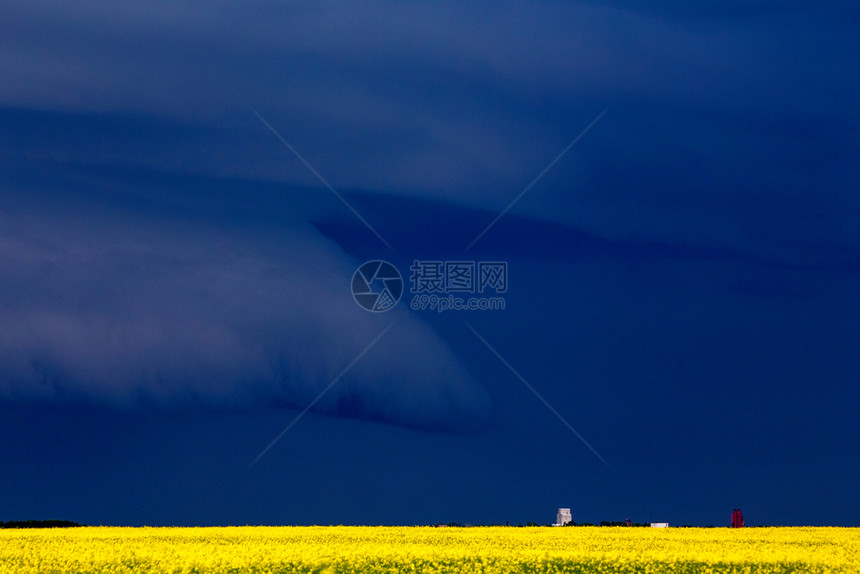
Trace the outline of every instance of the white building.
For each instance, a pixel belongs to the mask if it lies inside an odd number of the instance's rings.
[[[649,525],[653,528],[668,528],[669,524],[664,522],[658,523],[654,522]]]
[[[572,517],[570,508],[558,508],[556,520],[554,526],[563,526],[568,523],[572,522]]]

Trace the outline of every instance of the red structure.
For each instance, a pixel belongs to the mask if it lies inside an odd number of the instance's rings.
[[[744,518],[741,509],[736,509],[732,512],[731,523],[731,528],[737,528],[744,527]]]

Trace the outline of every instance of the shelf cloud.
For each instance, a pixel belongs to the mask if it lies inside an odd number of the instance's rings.
[[[205,222],[97,208],[67,198],[52,206],[46,198],[35,208],[22,203],[0,213],[0,392],[4,399],[45,400],[90,400],[126,408],[140,407],[240,409],[268,407],[304,408],[392,322],[392,329],[315,405],[316,410],[336,416],[358,417],[418,428],[455,430],[473,428],[487,417],[487,397],[443,341],[431,329],[402,309],[379,316],[364,311],[352,300],[348,282],[359,263],[309,225],[295,218],[276,231],[216,230]]]

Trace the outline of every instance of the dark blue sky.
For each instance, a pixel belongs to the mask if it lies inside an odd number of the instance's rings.
[[[742,507],[749,524],[860,524],[860,421],[860,172],[860,17],[843,2],[714,0],[697,2],[590,1],[581,2],[352,4],[324,3],[65,3],[48,7],[12,1],[0,11],[0,520],[60,518],[95,524],[371,524],[551,522],[558,506],[570,506],[576,521],[624,520],[727,525],[732,508]],[[373,258],[389,260],[408,278],[413,260],[506,261],[510,278],[503,311],[411,311],[408,295],[388,313],[366,313],[349,293],[354,270]],[[606,113],[466,252],[466,247],[605,109]],[[254,110],[322,176],[368,224],[364,224],[255,114]],[[318,396],[319,401],[254,464],[255,458]]]

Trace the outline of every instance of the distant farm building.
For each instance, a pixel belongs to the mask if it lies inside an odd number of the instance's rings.
[[[744,518],[741,509],[736,509],[732,512],[731,521],[731,528],[737,528],[744,527]]]
[[[558,508],[557,512],[556,521],[553,526],[563,526],[568,523],[572,522],[572,517],[570,508]]]
[[[667,528],[669,527],[669,523],[663,522],[653,522],[649,525],[653,528]]]

